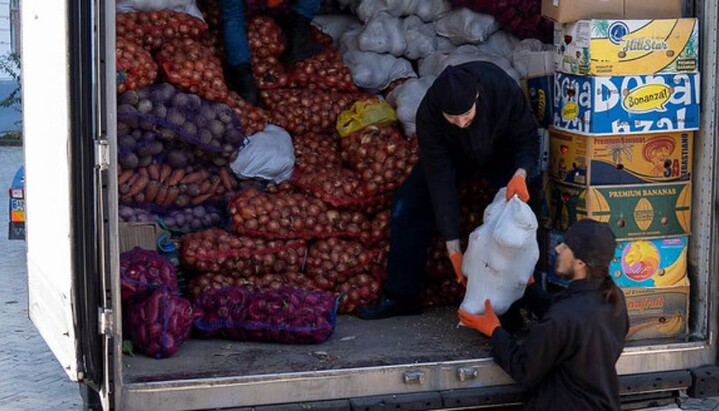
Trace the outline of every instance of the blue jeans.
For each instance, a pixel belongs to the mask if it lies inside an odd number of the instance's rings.
[[[249,63],[250,59],[250,52],[245,27],[245,20],[246,6],[244,0],[220,0],[220,7],[227,60],[228,66],[234,66],[244,63]],[[293,7],[293,11],[311,20],[318,13],[320,6],[320,0],[297,0]]]

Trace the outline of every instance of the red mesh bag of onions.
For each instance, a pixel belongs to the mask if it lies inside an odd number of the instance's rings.
[[[200,162],[223,167],[237,158],[239,147],[243,144],[245,137],[238,115],[225,103],[208,101],[195,94],[187,93],[177,90],[172,84],[162,83],[145,88],[124,92],[118,96],[118,138],[120,157],[132,153],[139,158],[173,156],[168,159],[174,165],[183,167],[192,162]],[[122,164],[124,168],[133,168],[126,164]]]
[[[116,44],[117,90],[120,93],[128,90],[145,87],[154,83],[157,78],[158,71],[158,67],[150,53],[134,42],[120,37],[117,37]]]
[[[322,290],[331,290],[338,284],[346,281],[355,274],[366,271],[368,266],[376,259],[374,253],[357,241],[345,240],[334,238],[317,240],[310,245],[307,256],[305,274]]]
[[[335,130],[336,120],[340,112],[350,107],[357,98],[355,94],[326,90],[287,89],[260,90],[260,99],[271,113],[273,123],[279,125],[293,135],[305,134],[309,132],[322,133],[330,133]]]
[[[307,252],[307,247],[304,240],[268,240],[260,238],[239,237],[220,228],[212,228],[204,231],[183,235],[181,243],[181,256],[184,266],[201,272],[222,273],[227,273],[232,276],[245,278],[268,273],[302,272]]]
[[[174,291],[178,289],[177,277],[176,270],[172,263],[155,251],[146,250],[138,247],[132,249],[121,254],[120,259],[121,289],[122,302],[129,302],[147,297],[150,293],[159,288],[167,288]]]
[[[191,38],[198,39],[208,28],[206,23],[200,19],[191,15],[171,10],[159,10],[155,11],[120,13],[116,14],[116,33],[118,37],[123,37],[142,45],[149,51],[153,50],[174,39]]]
[[[231,274],[221,273],[213,273],[209,272],[191,276],[189,283],[189,295],[196,297],[210,290],[223,288],[229,286],[240,286],[255,291],[262,291],[275,290],[284,287],[289,287],[306,290],[317,290],[318,288],[312,280],[302,273],[295,272],[275,273],[269,273],[244,277],[235,276]]]
[[[203,317],[194,321],[194,327],[203,336],[218,336],[241,341],[254,341],[293,344],[314,344],[323,342],[329,338],[333,332],[336,324],[337,306],[336,300],[331,295],[316,291],[308,291],[287,287],[276,290],[260,292],[254,292],[242,287],[228,287],[220,289],[208,291],[197,298],[193,303],[203,311]]]
[[[231,215],[233,229],[237,234],[273,239],[310,239],[336,237],[355,238],[361,238],[368,233],[370,224],[366,216],[359,211],[339,210],[332,208],[321,200],[309,197],[303,194],[281,191],[275,194],[259,191],[253,187],[242,192],[229,204],[228,209]]]
[[[295,152],[295,169],[304,172],[310,173],[323,170],[336,170],[340,168],[342,161],[339,150],[339,136],[336,134],[324,134],[308,133],[306,134],[293,136],[293,141]]]
[[[320,89],[337,90],[353,93],[360,92],[355,84],[349,69],[344,62],[339,51],[331,47],[326,47],[323,51],[311,57],[296,63],[294,65],[288,74],[288,82],[291,87],[297,87],[311,89]]]
[[[182,343],[188,339],[192,330],[193,321],[202,317],[201,312],[195,309],[189,301],[176,295],[174,291],[164,288],[156,290],[147,298],[128,307],[126,329],[133,343],[133,348],[144,354],[158,359],[169,357],[175,354]]]
[[[372,213],[387,207],[391,201],[391,195],[379,192],[376,184],[367,183],[359,179],[355,172],[348,169],[337,169],[312,172],[296,171],[293,175],[291,182],[302,191],[312,195],[337,208],[347,208]]]
[[[212,101],[225,101],[228,96],[228,88],[225,82],[221,62],[211,49],[207,48],[200,42],[196,40],[186,38],[173,40],[162,45],[160,51],[155,54],[156,60],[162,68],[165,76],[169,82],[184,90]]]

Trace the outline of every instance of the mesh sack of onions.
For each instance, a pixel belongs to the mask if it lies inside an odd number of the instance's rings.
[[[291,182],[302,191],[312,195],[337,208],[347,208],[361,211],[367,213],[373,213],[387,207],[390,202],[390,195],[378,192],[376,186],[365,182],[359,179],[355,172],[348,169],[337,169],[309,172],[295,171]]]
[[[227,165],[237,157],[238,150],[245,138],[240,119],[232,109],[224,103],[208,101],[195,94],[187,93],[177,90],[172,84],[162,83],[145,88],[128,91],[119,95],[118,118],[118,138],[120,157],[130,152],[139,158],[158,156],[172,151],[177,158],[186,158],[178,166],[185,166],[194,161],[200,161],[219,166]],[[131,168],[126,163],[122,165],[126,168]]]
[[[339,298],[339,303],[338,312],[342,314],[350,313],[374,300],[378,297],[381,286],[381,280],[377,276],[366,273],[361,273],[350,277],[345,281],[334,288]]]
[[[133,348],[146,355],[157,359],[170,357],[176,353],[183,342],[190,337],[194,321],[201,318],[201,312],[193,308],[192,304],[187,300],[178,296],[172,291],[166,288],[156,290],[147,298],[131,305],[127,309],[126,331],[133,343]]]
[[[324,134],[308,133],[306,134],[293,136],[293,141],[295,152],[295,169],[301,172],[311,173],[324,170],[336,170],[341,168],[341,159],[339,149],[339,138],[337,134]]]
[[[356,99],[356,95],[347,93],[325,90],[320,90],[296,89],[283,89],[261,90],[260,95],[261,100],[271,113],[271,121],[285,129],[292,135],[304,134],[310,132],[326,134],[334,131],[337,118],[340,112],[350,107]]]
[[[228,209],[231,215],[233,228],[236,234],[273,239],[293,239],[302,238],[307,239],[337,237],[354,238],[360,238],[363,234],[368,232],[369,222],[364,214],[356,211],[345,211],[332,208],[321,200],[301,194],[289,192],[280,192],[273,194],[251,188],[242,192],[229,204]]]
[[[228,287],[216,290],[211,290],[199,296],[193,303],[203,310],[203,317],[194,321],[194,326],[201,334],[209,336],[220,336],[234,340],[297,344],[313,344],[320,343],[328,339],[334,331],[336,320],[336,300],[330,295],[322,292],[301,290],[287,287],[276,290],[256,292],[242,287]]]
[[[199,39],[208,27],[206,23],[200,19],[191,15],[171,10],[160,10],[158,11],[151,11],[120,13],[116,14],[116,37],[122,37],[141,45],[148,51],[154,51],[170,40],[188,38]]]
[[[465,291],[464,287],[453,278],[451,279],[428,281],[423,291],[422,298],[422,304],[426,307],[431,307],[458,306],[461,304]]]
[[[358,241],[331,238],[318,240],[310,244],[307,255],[305,272],[308,277],[312,279],[319,289],[326,290],[331,290],[338,284],[346,281],[356,274],[366,271],[374,259],[373,252]]]
[[[231,275],[246,278],[268,273],[302,272],[303,263],[307,253],[307,247],[304,240],[268,240],[259,238],[239,237],[220,228],[212,228],[201,232],[187,234],[182,237],[181,254],[183,265],[200,272],[227,273]]]
[[[163,44],[155,56],[156,60],[162,69],[165,77],[169,82],[186,91],[199,95],[208,100],[215,101],[225,101],[228,96],[228,89],[224,79],[221,61],[213,52],[197,40],[187,38],[185,39],[175,39]]]
[[[355,84],[349,69],[343,60],[339,51],[331,47],[326,47],[323,51],[309,58],[295,63],[287,75],[289,86],[312,89],[323,89],[336,90],[354,93],[360,91]]]
[[[158,72],[158,67],[150,53],[134,42],[120,37],[116,40],[117,92],[121,93],[125,91],[148,86],[152,84],[156,81]]]
[[[176,270],[173,264],[155,251],[147,250],[137,247],[132,249],[121,254],[120,259],[121,289],[122,302],[129,302],[143,299],[155,290],[161,288],[167,288],[174,291],[178,289],[177,277]]]
[[[244,277],[235,276],[231,274],[219,273],[202,273],[192,276],[189,281],[188,290],[190,296],[196,297],[209,290],[214,290],[230,286],[240,286],[255,291],[262,291],[275,290],[284,287],[289,287],[306,290],[316,290],[318,289],[312,280],[303,273],[295,272],[286,272],[284,273],[269,273]]]

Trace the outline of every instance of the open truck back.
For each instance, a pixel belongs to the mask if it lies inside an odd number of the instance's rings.
[[[29,315],[70,378],[83,386],[87,407],[124,410],[251,409],[456,409],[521,403],[525,392],[490,359],[489,341],[469,330],[457,330],[455,308],[432,309],[419,316],[368,322],[340,315],[333,338],[320,345],[305,346],[190,339],[175,356],[162,360],[122,354],[122,310],[120,299],[117,149],[116,121],[115,2],[25,0],[22,5],[22,63],[29,291]],[[618,363],[623,402],[637,405],[671,401],[679,390],[689,389],[692,394],[715,394],[695,382],[712,382],[713,368],[701,380],[692,369],[716,365],[718,234],[717,162],[719,153],[717,69],[719,5],[712,0],[687,1],[688,14],[699,17],[701,48],[701,126],[695,137],[693,206],[689,257],[691,288],[690,337],[677,340],[645,340],[628,343]]]

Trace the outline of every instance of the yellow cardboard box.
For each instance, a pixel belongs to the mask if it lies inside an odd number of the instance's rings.
[[[634,75],[645,75],[657,73],[692,73],[698,70],[699,47],[698,22],[696,18],[682,18],[678,19],[634,20],[608,20],[602,19],[582,20],[570,23],[555,23],[554,43],[555,49],[555,71],[571,74],[599,76]]]
[[[691,182],[647,185],[648,184],[611,186],[579,186],[553,182],[549,184],[550,222],[553,228],[562,232],[567,230],[574,222],[588,217],[600,221],[609,223],[618,240],[628,240],[640,238],[657,238],[686,235],[690,233],[691,211]]]
[[[588,136],[550,129],[550,176],[557,181],[583,185],[609,185],[655,183],[665,183],[690,180],[692,171],[693,141],[694,132],[673,132],[630,135]]]
[[[655,287],[647,288],[641,287],[621,288],[625,295],[630,324],[627,340],[634,340],[668,338],[678,338],[687,336],[688,332],[689,298],[690,286],[688,279],[681,285],[669,287]]]

